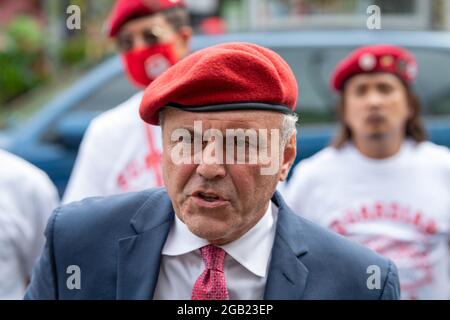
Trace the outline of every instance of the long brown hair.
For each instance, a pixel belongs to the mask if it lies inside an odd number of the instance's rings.
[[[405,133],[406,137],[410,137],[417,142],[422,142],[427,140],[427,134],[424,125],[420,116],[421,109],[421,105],[420,100],[415,94],[409,86],[403,83],[406,90],[408,104],[412,111],[412,116],[408,120],[405,127]],[[339,129],[337,134],[331,143],[331,147],[332,146],[339,149],[345,145],[352,138],[352,134],[350,129],[345,123],[344,116],[345,101],[344,96],[342,92],[337,108],[337,114],[340,125]]]

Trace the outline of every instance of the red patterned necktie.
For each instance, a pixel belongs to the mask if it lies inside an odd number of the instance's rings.
[[[192,292],[192,300],[228,300],[229,297],[224,272],[224,267],[225,251],[221,248],[212,245],[209,245],[199,248],[206,268],[198,278],[195,283]]]

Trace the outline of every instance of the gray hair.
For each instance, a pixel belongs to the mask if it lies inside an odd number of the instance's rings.
[[[280,143],[282,148],[280,149],[284,149],[285,146],[292,135],[296,134],[297,130],[296,129],[296,124],[298,120],[298,116],[295,112],[291,114],[283,114],[282,124],[281,128],[281,132]]]

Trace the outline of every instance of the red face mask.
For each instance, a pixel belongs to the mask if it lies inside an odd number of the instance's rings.
[[[122,54],[122,60],[125,66],[125,69],[128,77],[132,83],[139,87],[146,87],[154,80],[171,66],[175,64],[178,60],[174,51],[171,43],[166,44],[159,44],[146,48],[133,50]]]

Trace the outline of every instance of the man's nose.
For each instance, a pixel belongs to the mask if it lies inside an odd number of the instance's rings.
[[[142,36],[137,36],[134,38],[133,45],[133,50],[139,49],[143,49],[147,47],[147,43],[146,42]]]
[[[367,93],[366,100],[366,105],[370,108],[378,108],[382,107],[384,100],[383,96],[378,92],[374,90],[371,90],[371,91]]]
[[[223,160],[223,156],[220,152],[216,152],[216,142],[210,141],[204,149],[203,149],[201,162],[197,168],[197,173],[205,179],[212,180],[225,177],[226,173],[225,166]]]

